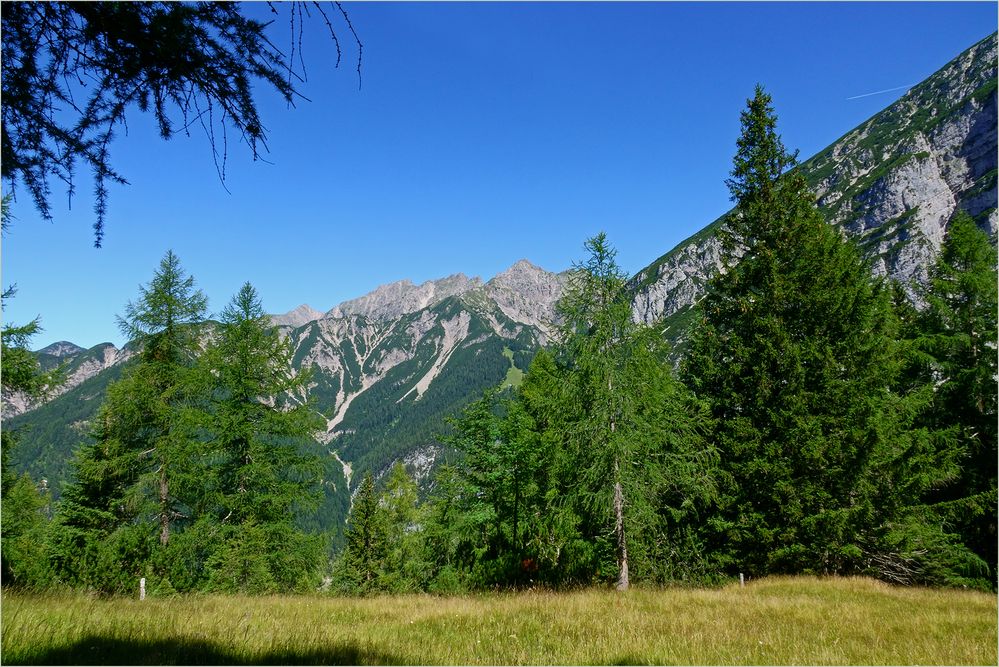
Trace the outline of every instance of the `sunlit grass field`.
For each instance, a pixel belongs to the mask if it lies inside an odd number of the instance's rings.
[[[237,597],[201,596],[138,600],[4,593],[2,600],[2,664],[645,664],[997,664],[997,601],[994,595],[965,591],[897,588],[866,579],[769,578],[719,589],[639,589],[623,593],[594,589],[569,593],[529,592],[456,597],[406,596],[348,599],[314,596]]]

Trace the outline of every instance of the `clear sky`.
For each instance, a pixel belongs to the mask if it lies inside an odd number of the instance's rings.
[[[18,295],[5,307],[4,320],[20,324],[40,314],[45,332],[32,341],[35,349],[62,339],[87,347],[106,341],[122,344],[114,317],[150,278],[164,252],[172,247],[219,313],[246,279],[257,287],[269,312],[285,312],[305,302],[321,311],[401,278],[419,282],[460,272],[488,279],[522,257],[555,272],[581,258],[584,239],[606,230],[623,269],[633,274],[730,208],[725,182],[739,129],[739,113],[758,81],[773,95],[784,143],[808,158],[905,93],[867,94],[916,84],[997,28],[996,2],[776,3],[343,3],[364,46],[360,91],[355,70],[357,52],[345,27],[338,23],[344,58],[338,71],[332,68],[335,51],[317,19],[309,25],[303,42],[308,81],[300,89],[310,100],[290,109],[266,89],[259,96],[269,137],[269,163],[253,162],[246,147],[230,142],[225,191],[202,133],[160,141],[151,117],[135,110],[112,147],[112,160],[131,185],[112,188],[104,248],[93,249],[91,175],[80,171],[71,211],[59,183],[53,183],[53,223],[41,222],[23,189],[13,207],[14,222],[2,245],[2,284],[18,284]],[[286,6],[274,29],[273,42],[286,49],[290,35]],[[267,5],[253,4],[247,11],[266,19]]]

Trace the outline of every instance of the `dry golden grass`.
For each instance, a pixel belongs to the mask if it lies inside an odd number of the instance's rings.
[[[80,596],[3,595],[1,662],[60,664],[715,664],[997,664],[997,603],[994,595],[963,591],[895,588],[867,579],[796,578],[765,578],[743,588],[635,590],[622,594],[607,590],[478,595],[461,597],[401,596],[349,600],[316,596],[259,598],[206,596],[153,600],[101,600]]]

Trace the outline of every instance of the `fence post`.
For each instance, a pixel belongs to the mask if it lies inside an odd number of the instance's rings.
[[[144,600],[146,593],[145,588],[146,580],[143,576],[140,580],[140,585],[139,590],[140,600]]]
[[[745,586],[744,575],[741,571],[739,575],[740,584],[740,588],[742,588]]]

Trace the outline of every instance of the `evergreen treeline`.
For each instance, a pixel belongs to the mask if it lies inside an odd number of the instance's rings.
[[[896,583],[995,588],[996,568],[996,251],[967,215],[956,213],[917,310],[902,295],[901,287],[875,278],[853,244],[823,220],[792,156],[781,143],[770,97],[759,87],[742,115],[742,132],[729,186],[736,207],[725,232],[726,267],[712,282],[683,362],[676,374],[666,358],[661,331],[632,322],[629,292],[604,234],[591,239],[560,306],[563,325],[558,343],[537,355],[520,388],[512,392],[489,391],[453,421],[449,461],[440,467],[426,502],[407,501],[405,514],[389,510],[407,482],[400,467],[380,497],[367,477],[355,501],[336,581],[349,592],[410,590],[448,591],[539,584],[558,586],[606,583],[623,590],[632,582],[706,582],[743,573],[752,576],[782,573],[865,574]],[[388,555],[401,550],[412,555],[403,562]]]
[[[109,593],[133,593],[144,576],[151,594],[196,590],[254,593],[314,588],[326,566],[326,536],[302,532],[296,521],[318,502],[320,459],[312,434],[322,426],[315,411],[302,400],[309,373],[292,373],[289,347],[272,326],[253,287],[247,282],[223,312],[217,327],[205,329],[206,299],[182,269],[176,255],[168,251],[149,285],[140,288],[140,299],[127,305],[119,327],[142,350],[138,361],[108,387],[106,398],[92,425],[91,442],[80,448],[73,463],[74,477],[57,504],[21,483],[3,479],[4,584],[61,585]]]
[[[956,214],[916,309],[899,287],[873,277],[854,245],[822,219],[792,155],[782,146],[770,97],[759,87],[742,115],[742,129],[729,186],[736,208],[724,232],[725,268],[712,282],[679,370],[671,365],[661,330],[632,321],[629,289],[605,234],[590,239],[560,304],[559,342],[538,353],[518,388],[488,391],[454,418],[443,440],[447,452],[424,497],[400,463],[377,479],[366,473],[353,498],[343,548],[329,566],[323,537],[302,532],[296,522],[315,501],[319,469],[309,436],[317,427],[313,411],[301,403],[305,374],[291,375],[287,348],[269,327],[252,287],[246,284],[224,313],[205,350],[192,333],[204,316],[204,300],[169,253],[149,286],[121,323],[143,346],[142,360],[110,388],[89,445],[76,458],[76,480],[56,507],[26,479],[3,478],[4,581],[44,584],[54,582],[106,591],[134,590],[136,578],[146,575],[158,590],[274,591],[317,587],[323,574],[338,593],[430,591],[440,593],[501,587],[609,584],[623,590],[635,582],[710,582],[743,573],[756,577],[774,573],[865,574],[895,583],[996,588],[997,284],[995,247],[966,214]]]

